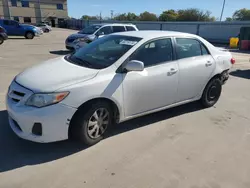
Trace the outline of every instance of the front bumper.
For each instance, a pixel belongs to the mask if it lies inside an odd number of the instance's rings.
[[[65,45],[66,49],[70,50],[74,50],[74,43],[72,42],[73,43],[65,42]]]
[[[42,143],[46,143],[64,140],[68,139],[68,130],[70,121],[77,109],[59,103],[57,104],[42,108],[36,108],[27,106],[23,103],[22,99],[18,102],[14,101],[8,94],[6,98],[6,105],[9,116],[9,122],[10,126],[16,135],[24,139],[36,142]],[[10,92],[15,91],[21,93],[25,93],[24,101],[33,93],[29,92],[27,94],[26,89],[14,82],[10,85]],[[42,128],[41,135],[34,134],[33,128],[36,123],[40,123]]]

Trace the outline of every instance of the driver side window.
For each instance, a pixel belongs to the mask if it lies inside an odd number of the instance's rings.
[[[130,60],[136,60],[141,61],[143,62],[145,67],[148,67],[164,63],[168,62],[173,60],[173,53],[172,42],[170,38],[166,38],[164,39],[160,39],[152,41],[149,42],[143,45],[131,56]]]
[[[110,26],[107,26],[102,28],[98,31],[98,35],[107,35],[113,32],[112,31],[112,30]]]

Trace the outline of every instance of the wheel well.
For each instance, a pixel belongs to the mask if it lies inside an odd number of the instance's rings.
[[[31,33],[34,34],[34,32],[32,31],[26,31],[25,34],[26,37],[27,33]]]
[[[212,80],[215,79],[220,79],[221,81],[222,73],[218,74],[217,74],[210,79],[208,83]]]
[[[76,117],[80,110],[84,110],[83,111],[89,108],[93,103],[97,103],[101,101],[104,102],[108,103],[111,107],[113,111],[114,115],[113,123],[115,123],[119,122],[120,117],[120,113],[118,108],[116,104],[116,103],[109,99],[105,98],[95,98],[97,99],[92,99],[86,102],[79,106],[77,111],[75,113],[71,119],[68,131],[68,135],[70,139],[72,134],[72,129],[74,122],[74,121],[76,118]]]

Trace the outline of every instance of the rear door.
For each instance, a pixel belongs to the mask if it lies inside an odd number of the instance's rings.
[[[2,20],[2,25],[5,29],[8,35],[11,35],[9,24],[9,20]]]
[[[9,20],[9,26],[11,33],[11,35],[17,36],[24,35],[22,33],[22,29],[19,25],[18,22],[11,20]]]
[[[194,98],[199,95],[202,90],[209,80],[216,66],[215,61],[210,54],[208,50],[198,39],[192,38],[176,38],[176,50],[178,62],[179,70],[179,81],[178,94],[178,98],[177,102],[188,100]]]
[[[19,32],[20,28],[18,26],[18,22],[11,20],[3,20],[3,24],[5,29],[6,29],[8,35],[16,36],[20,35],[20,30]]]

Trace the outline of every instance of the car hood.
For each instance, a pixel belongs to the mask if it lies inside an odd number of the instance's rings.
[[[26,24],[21,24],[19,25],[25,28],[29,28],[32,29],[37,28],[35,26]]]
[[[83,37],[89,36],[87,34],[83,34],[77,33],[78,34],[73,34],[68,37],[70,39],[85,38]]]
[[[89,80],[93,78],[97,75],[99,71],[95,69],[91,69],[72,64],[64,59],[64,56],[59,58],[53,59],[45,62],[41,64],[28,69],[21,73],[15,78],[16,82],[25,87],[37,93],[42,92],[52,92],[64,87],[65,87],[81,82]]]

